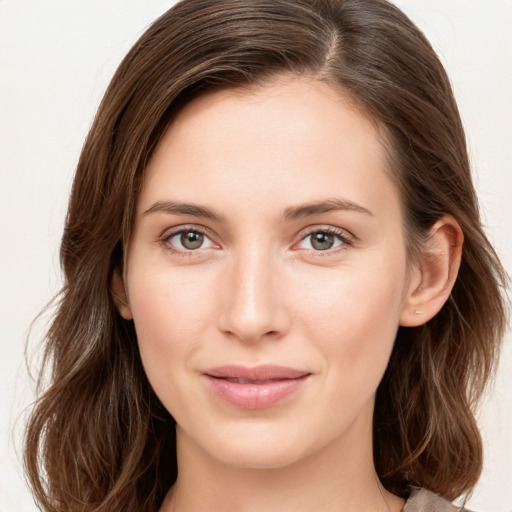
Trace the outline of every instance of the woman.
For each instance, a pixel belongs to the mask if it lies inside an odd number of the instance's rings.
[[[505,323],[502,267],[481,229],[461,123],[446,74],[425,38],[399,10],[382,0],[295,1],[185,0],[154,23],[125,58],[108,89],[83,150],[75,177],[61,252],[66,283],[48,339],[47,362],[52,367],[52,384],[36,405],[27,431],[26,466],[43,510],[370,510],[453,510],[447,501],[472,490],[482,466],[481,444],[472,409],[492,371]]]

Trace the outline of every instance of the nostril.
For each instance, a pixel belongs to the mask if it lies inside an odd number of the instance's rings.
[[[285,302],[280,292],[276,291],[275,282],[269,277],[277,275],[272,270],[272,263],[266,260],[256,259],[247,256],[244,260],[241,254],[237,262],[237,267],[231,270],[230,279],[222,285],[219,291],[219,303],[218,328],[223,334],[249,343],[264,339],[269,340],[275,340],[282,337],[289,327],[290,318]]]

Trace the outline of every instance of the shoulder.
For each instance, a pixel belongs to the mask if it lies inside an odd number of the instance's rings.
[[[403,512],[471,512],[464,508],[457,507],[435,494],[425,489],[414,488],[402,511]]]

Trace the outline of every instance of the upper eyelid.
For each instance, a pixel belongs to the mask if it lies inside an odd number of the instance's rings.
[[[351,241],[355,241],[356,237],[349,231],[343,228],[338,227],[334,226],[324,225],[318,225],[314,226],[310,226],[301,230],[298,236],[300,241],[314,233],[323,232],[335,234],[341,238],[347,239]]]
[[[312,234],[320,232],[325,232],[333,234],[340,237],[342,240],[354,243],[357,239],[351,232],[341,227],[323,224],[325,225],[311,225],[301,229],[297,235],[295,241],[291,244],[294,246]],[[222,238],[204,226],[196,224],[186,224],[172,227],[163,231],[159,238],[160,241],[165,241],[183,232],[189,231],[201,233],[210,239],[214,243],[219,243],[214,240],[216,239],[220,239],[222,243]]]
[[[203,226],[199,225],[180,225],[165,229],[162,233],[159,238],[162,239],[167,239],[180,233],[188,231],[194,232],[198,232],[204,235],[208,236],[208,238],[213,238],[211,230]]]
[[[300,230],[298,236],[306,236],[311,233],[324,231],[329,232],[333,231],[337,233],[339,232],[346,233],[349,237],[354,237],[354,235],[346,229],[341,227],[323,224],[319,224],[317,225],[310,225],[305,227]],[[199,224],[183,224],[167,228],[163,231],[161,236],[165,236],[167,234],[178,233],[184,231],[198,231],[207,234],[213,232],[208,228]]]
[[[185,225],[175,226],[175,227],[166,229],[158,238],[157,243],[165,246],[174,253],[187,254],[191,256],[200,251],[216,249],[213,247],[201,247],[197,249],[184,249],[177,247],[170,243],[170,240],[181,233],[186,232],[197,232],[204,236],[214,245],[220,245],[215,241],[215,237],[210,235],[210,230],[202,226],[194,225],[189,226]]]

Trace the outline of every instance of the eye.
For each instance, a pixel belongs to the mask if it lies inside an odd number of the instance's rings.
[[[298,248],[303,249],[317,251],[325,251],[351,245],[351,237],[345,232],[341,230],[331,229],[319,229],[308,234],[301,240],[297,246]]]
[[[168,234],[163,238],[163,242],[174,252],[190,252],[202,249],[212,248],[216,246],[205,233],[197,229],[182,228],[177,231],[174,231]]]

